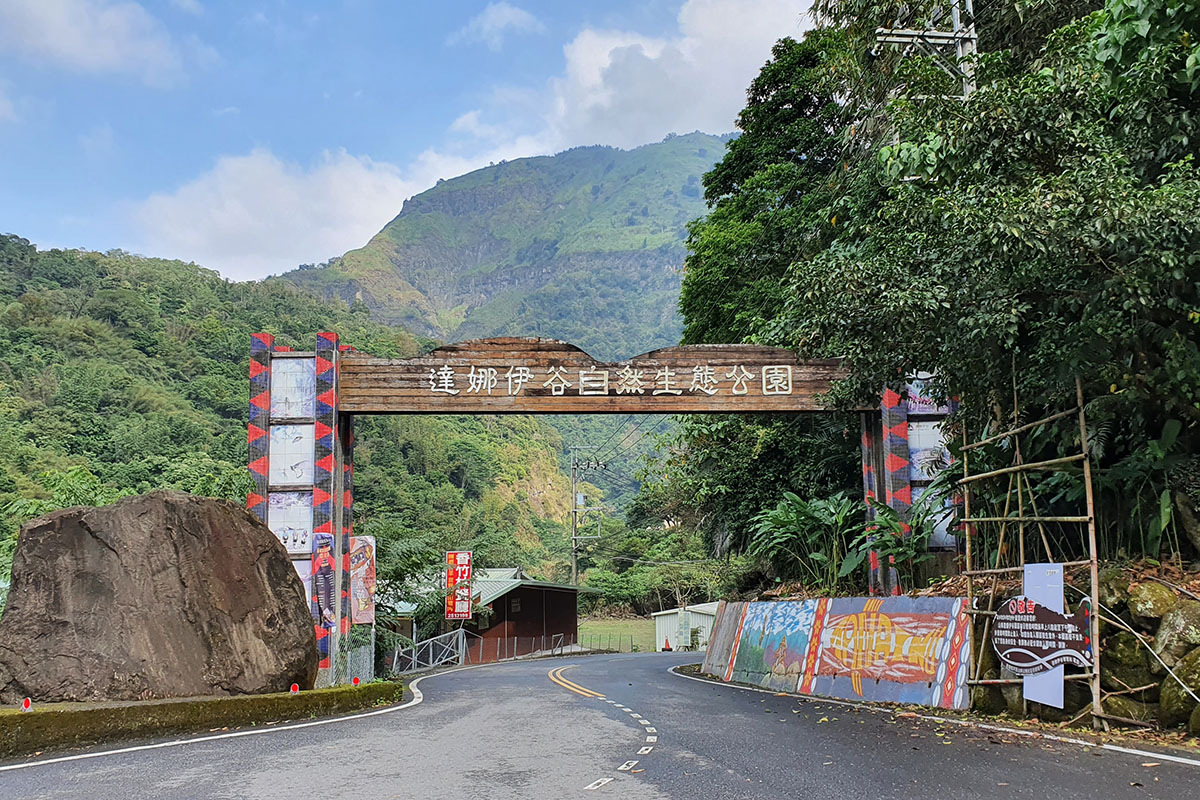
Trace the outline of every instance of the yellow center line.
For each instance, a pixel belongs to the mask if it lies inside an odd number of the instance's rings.
[[[566,679],[562,676],[562,672],[574,665],[570,665],[565,667],[560,667],[553,669],[548,672],[548,678],[557,685],[579,695],[590,698],[603,699],[604,695],[574,683]]]

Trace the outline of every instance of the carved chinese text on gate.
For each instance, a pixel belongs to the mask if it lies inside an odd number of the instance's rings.
[[[788,350],[744,345],[700,345],[665,348],[620,362],[599,362],[571,344],[545,339],[498,338],[451,345],[414,359],[380,359],[348,352],[342,362],[340,410],[353,413],[650,413],[785,411],[812,411],[824,409],[820,395],[845,372],[837,360],[800,361]]]

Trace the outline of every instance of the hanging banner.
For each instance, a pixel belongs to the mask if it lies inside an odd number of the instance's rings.
[[[374,536],[351,536],[350,541],[350,571],[351,615],[353,624],[373,624],[375,620],[376,570],[375,543]]]
[[[1023,596],[1010,598],[998,611],[994,619],[993,645],[1002,663],[1017,675],[1037,675],[1061,665],[1088,667],[1093,663],[1088,632],[1090,622],[1088,605],[1084,602],[1073,616],[1066,616]]]
[[[469,584],[472,574],[472,551],[449,551],[446,555],[446,601],[445,618],[449,620],[466,620],[471,618],[471,590]]]

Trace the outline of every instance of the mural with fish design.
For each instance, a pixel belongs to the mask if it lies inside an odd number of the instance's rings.
[[[967,671],[970,628],[963,598],[849,598],[728,604],[720,609],[713,633],[734,638],[728,664],[711,664],[713,672],[724,679],[801,693],[846,699],[909,703],[960,709],[968,707]]]

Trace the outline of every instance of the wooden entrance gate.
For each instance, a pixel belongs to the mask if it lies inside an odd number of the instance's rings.
[[[279,535],[309,586],[324,681],[331,681],[329,670],[350,627],[349,574],[350,537],[353,532],[353,419],[355,414],[555,414],[790,413],[827,411],[821,397],[847,372],[838,360],[800,360],[789,350],[748,345],[696,345],[665,348],[619,362],[599,362],[573,345],[552,339],[494,338],[448,345],[411,359],[383,359],[356,352],[340,343],[337,333],[318,333],[314,351],[298,352],[275,346],[272,334],[251,335],[249,439],[249,467],[256,486],[247,507]],[[903,516],[912,500],[908,482],[908,444],[902,398],[893,392],[885,395],[883,408],[860,409],[863,413],[864,493],[876,499],[876,470],[884,469],[883,499]]]

